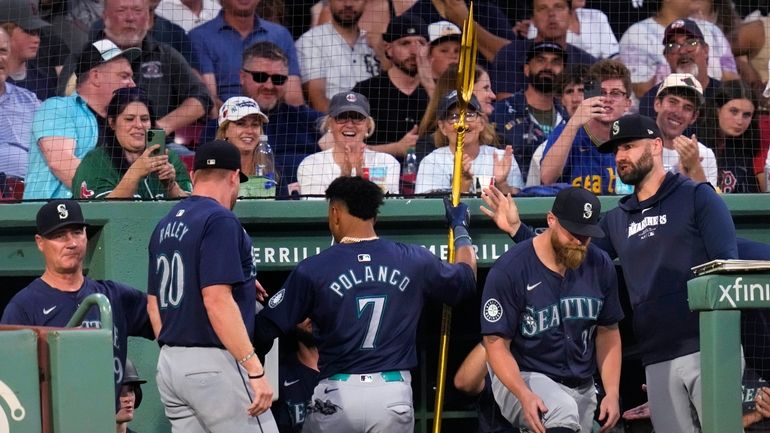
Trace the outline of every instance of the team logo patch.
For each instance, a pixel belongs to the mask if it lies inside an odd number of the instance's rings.
[[[357,100],[356,94],[354,93],[350,93],[346,95],[346,100],[351,103],[355,103]]]
[[[497,322],[501,318],[503,314],[503,310],[501,305],[495,298],[490,298],[484,305],[483,309],[483,313],[484,317],[487,321],[492,323]]]
[[[180,211],[179,209],[175,216],[178,217],[180,217],[184,215],[185,211],[184,209],[180,209]]]
[[[583,215],[584,219],[589,219],[591,218],[593,213],[592,208],[592,204],[590,203],[585,203],[584,206],[583,211],[584,209]]]
[[[69,214],[65,204],[62,203],[57,206],[57,210],[60,221],[61,220],[67,219],[67,218]]]
[[[81,182],[80,191],[80,198],[86,199],[88,198],[92,198],[94,195],[94,191],[89,189],[88,188],[86,181]],[[62,219],[66,218],[66,216],[63,218]],[[61,205],[59,206],[63,206],[65,205]]]
[[[281,290],[271,297],[268,303],[269,308],[274,308],[278,306],[282,301],[284,299],[285,293],[285,289],[281,289]]]
[[[357,257],[358,262],[371,262],[371,256],[368,254],[359,254]]]
[[[615,121],[612,126],[612,130],[611,132],[613,136],[617,136],[620,131],[619,121]]]

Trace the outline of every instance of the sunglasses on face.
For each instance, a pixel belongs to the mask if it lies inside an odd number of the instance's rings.
[[[367,118],[359,113],[353,112],[344,112],[333,118],[337,124],[344,124],[351,120],[355,124],[360,124]]]
[[[676,52],[682,49],[694,49],[698,47],[702,42],[700,39],[693,38],[685,40],[682,44],[675,42],[670,42],[664,45],[664,53]]]
[[[252,79],[257,83],[265,83],[269,78],[273,84],[279,86],[285,84],[288,78],[288,75],[273,74],[269,74],[265,72],[259,71],[253,71],[242,69],[242,71],[246,73],[251,75]]]
[[[479,119],[479,112],[466,112],[465,117],[466,121],[473,122]],[[459,113],[448,113],[444,120],[452,123],[456,123],[460,117]]]

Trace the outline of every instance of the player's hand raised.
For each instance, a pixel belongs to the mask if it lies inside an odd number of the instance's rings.
[[[260,378],[254,379],[249,378],[249,383],[252,388],[254,394],[252,404],[247,409],[248,414],[251,416],[257,416],[265,412],[271,407],[273,392],[264,375]]]
[[[521,225],[518,209],[515,202],[511,197],[510,194],[506,195],[495,186],[491,185],[483,190],[482,198],[487,206],[480,206],[480,210],[491,219],[495,222],[499,229],[513,237]]]
[[[620,417],[620,411],[618,399],[616,396],[611,396],[607,395],[602,400],[600,406],[600,410],[598,418],[600,422],[604,421],[598,433],[603,433],[609,431],[616,424]]]
[[[543,426],[541,415],[547,412],[548,409],[543,401],[537,395],[530,391],[529,393],[525,395],[520,399],[525,420],[527,424],[531,428],[534,433],[546,433],[544,425]]]

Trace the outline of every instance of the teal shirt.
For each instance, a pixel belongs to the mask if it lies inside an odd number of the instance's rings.
[[[32,126],[32,136],[29,148],[29,162],[23,199],[41,199],[68,198],[72,197],[72,193],[52,172],[38,145],[40,139],[48,137],[63,137],[75,140],[74,156],[80,160],[91,150],[95,147],[98,139],[98,125],[96,117],[87,105],[85,100],[75,92],[71,96],[49,98],[41,105],[35,113]]]
[[[103,147],[97,147],[88,153],[82,160],[73,179],[74,197],[82,199],[103,199],[112,192],[121,180],[121,175],[114,166],[109,156]],[[166,187],[154,173],[139,181],[134,197],[138,200],[153,200],[166,198]],[[182,190],[188,192],[192,192],[192,184],[186,167],[176,153],[172,150],[168,150],[169,162],[176,168],[176,181]]]

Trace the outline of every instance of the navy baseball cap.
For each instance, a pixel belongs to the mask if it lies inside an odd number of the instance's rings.
[[[533,43],[527,52],[526,60],[528,62],[536,55],[543,52],[548,52],[556,54],[561,56],[562,60],[566,62],[567,56],[565,51],[561,45],[555,42],[547,41],[541,41],[543,42]]]
[[[583,236],[589,236],[595,238],[603,238],[605,234],[598,224],[601,210],[601,204],[597,197],[591,192],[585,189],[576,187],[562,189],[556,196],[551,212],[558,218],[560,225],[573,234]]]
[[[95,67],[121,57],[126,58],[130,63],[141,55],[141,50],[135,46],[122,51],[115,43],[108,39],[103,39],[92,43],[88,43],[83,49],[78,59],[75,72],[78,76],[90,70]]]
[[[422,36],[427,42],[429,37],[426,23],[419,17],[409,14],[405,14],[391,19],[386,31],[383,35],[384,42],[391,43],[403,37],[416,36]]]
[[[686,18],[684,19],[679,19],[675,20],[668,25],[664,31],[663,44],[665,45],[669,42],[671,37],[677,34],[683,34],[703,40],[704,40],[703,33],[695,21]]]
[[[68,226],[74,226],[87,227],[88,225],[84,219],[81,208],[78,202],[73,200],[60,200],[51,201],[42,206],[38,211],[36,217],[37,231],[39,235],[46,237],[55,231]]]
[[[193,170],[206,169],[222,169],[236,171],[241,169],[241,158],[240,153],[236,147],[228,141],[220,140],[213,140],[196,149]],[[240,183],[248,182],[248,176],[239,171]]]
[[[3,0],[0,4],[0,23],[10,22],[15,24],[23,29],[28,31],[39,30],[45,27],[50,27],[49,23],[40,18],[38,11],[38,2],[29,0]]]
[[[370,117],[370,105],[368,99],[363,95],[359,93],[348,91],[350,92],[342,92],[333,96],[329,104],[329,114],[332,118],[346,112],[356,112],[366,117]]]
[[[459,103],[458,94],[456,90],[452,90],[443,97],[439,102],[437,110],[437,119],[445,119],[448,113],[453,107]],[[474,111],[478,112],[481,111],[480,103],[479,102],[475,95],[472,95],[468,107]]]
[[[643,115],[636,114],[624,116],[614,122],[611,127],[609,139],[596,148],[601,153],[613,153],[618,145],[623,144],[640,139],[650,139],[661,138],[661,134],[655,120]]]

